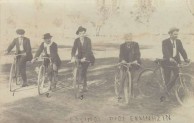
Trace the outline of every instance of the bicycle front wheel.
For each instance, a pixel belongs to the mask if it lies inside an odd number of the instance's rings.
[[[180,74],[179,77],[178,77],[176,82],[178,82],[177,86],[178,85],[177,87],[176,85],[175,93],[177,100],[182,106],[194,106],[194,88],[193,79],[191,75],[185,74]]]
[[[150,69],[146,69],[144,70],[139,74],[138,81],[138,88],[140,95],[146,97],[150,97],[157,96],[157,95],[161,88],[159,81],[158,83],[159,77],[158,75],[157,77],[157,73],[154,70]]]
[[[79,92],[80,90],[80,85],[78,84],[79,78],[79,73],[77,72],[79,72],[78,68],[75,67],[73,71],[73,86],[75,97],[76,98],[78,98],[80,94]]]
[[[13,92],[18,89],[21,88],[21,80],[20,75],[19,77],[17,73],[16,64],[14,63],[12,63],[10,71],[9,80],[9,86],[10,92]]]
[[[120,89],[121,87],[120,88],[121,84],[121,80],[122,76],[121,73],[121,69],[117,68],[116,72],[115,73],[115,78],[114,83],[115,93],[117,97],[119,94]]]
[[[46,74],[46,71],[44,66],[42,66],[44,65],[40,66],[38,76],[38,91],[39,95],[41,95],[47,93],[49,91],[50,91],[51,86],[51,82]]]
[[[131,78],[131,73],[129,72],[127,72],[125,77],[124,84],[124,95],[126,104],[128,104],[132,93],[131,94],[132,89]]]

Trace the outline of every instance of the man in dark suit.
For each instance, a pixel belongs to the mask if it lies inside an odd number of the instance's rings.
[[[85,35],[86,29],[81,26],[80,26],[77,31],[76,34],[80,36],[79,37],[75,39],[71,54],[72,58],[72,60],[70,61],[74,62],[76,58],[80,60],[79,63],[80,66],[81,64],[81,80],[84,84],[83,85],[83,91],[87,91],[87,70],[90,63],[93,65],[95,61],[95,58],[92,51],[91,39],[89,38]],[[76,53],[77,51],[77,55]],[[90,62],[87,62],[88,61]]]
[[[172,88],[175,83],[179,71],[177,67],[177,64],[181,63],[180,55],[180,53],[183,58],[185,62],[189,62],[190,61],[187,56],[187,54],[184,48],[183,47],[181,40],[177,39],[178,37],[178,35],[179,29],[174,27],[170,29],[168,33],[170,36],[170,38],[163,40],[162,45],[162,49],[164,62],[163,66],[164,74],[165,83],[168,91]],[[171,73],[172,71],[174,76],[173,75],[172,81],[170,81]],[[173,67],[167,67],[169,66],[175,66]]]
[[[50,57],[53,64],[53,66],[51,66],[55,73],[57,74],[58,72],[58,70],[61,64],[61,60],[58,54],[58,48],[56,43],[51,40],[52,36],[51,37],[50,33],[46,33],[43,38],[44,40],[44,42],[42,42],[34,57],[34,58],[31,62],[33,63],[40,55],[43,51],[44,55],[44,56],[49,57]],[[48,65],[50,61],[48,59],[46,60],[45,61],[45,66],[51,67],[49,66]],[[52,87],[53,89],[56,88],[56,82],[54,83],[52,83]],[[50,67],[49,69],[51,69]]]
[[[23,53],[26,55],[19,56],[17,57],[17,61],[18,71],[21,75],[23,82],[22,88],[23,87],[24,87],[28,85],[27,83],[26,68],[26,63],[27,61],[31,61],[32,57],[31,48],[31,46],[29,38],[25,37],[24,36],[25,31],[22,29],[17,29],[16,32],[18,35],[18,37],[14,39],[7,49],[6,52],[6,54],[10,52],[11,52],[11,51],[15,46],[16,48],[16,55],[19,54],[23,54]]]
[[[120,47],[119,62],[126,63],[132,63],[131,69],[130,70],[132,79],[131,77],[132,82],[133,81],[134,75],[137,69],[139,69],[139,65],[141,64],[141,58],[140,60],[141,55],[139,47],[139,44],[131,39],[133,38],[132,33],[128,33],[130,34],[126,34],[124,37],[125,42],[122,45],[121,43]],[[120,95],[123,89],[124,83],[123,79],[125,78],[121,77],[122,78],[121,82],[122,82],[120,87],[122,87],[118,90],[120,90],[118,99],[122,98],[120,96]],[[125,70],[126,69],[122,68],[121,75],[123,75],[123,73]],[[132,83],[133,85],[133,82]]]

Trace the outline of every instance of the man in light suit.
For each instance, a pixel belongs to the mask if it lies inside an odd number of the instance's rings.
[[[184,48],[183,47],[182,43],[180,39],[178,39],[178,35],[179,29],[174,27],[170,29],[168,33],[170,36],[170,38],[163,40],[162,45],[162,50],[164,62],[163,66],[164,74],[165,83],[167,87],[168,92],[175,84],[176,79],[178,75],[179,70],[178,69],[177,64],[181,63],[180,55],[182,56],[185,62],[190,62],[190,61],[187,56],[187,54]],[[172,81],[170,81],[171,73],[172,71],[174,75]],[[167,67],[169,66],[175,66],[173,67]]]
[[[91,39],[89,38],[85,35],[86,29],[81,26],[80,26],[77,31],[76,34],[80,36],[79,37],[75,39],[74,44],[72,48],[71,57],[72,55],[72,60],[71,60],[72,62],[75,61],[76,58],[81,60],[80,61],[79,63],[81,66],[81,76],[82,80],[80,80],[84,83],[83,86],[83,91],[87,91],[87,71],[89,64],[93,65],[95,61],[95,58],[92,51]],[[76,53],[77,51],[77,55]],[[88,61],[90,62],[87,62]]]
[[[15,46],[16,48],[16,55],[19,54],[23,54],[23,53],[26,55],[19,56],[17,57],[17,61],[18,71],[21,75],[23,82],[22,88],[23,87],[28,86],[27,82],[26,69],[26,63],[27,61],[31,61],[32,57],[31,47],[30,40],[29,38],[25,37],[24,36],[25,31],[22,29],[17,29],[16,32],[18,35],[18,37],[14,39],[7,49],[5,54],[9,53]]]

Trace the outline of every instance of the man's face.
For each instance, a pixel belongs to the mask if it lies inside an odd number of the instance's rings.
[[[132,41],[133,38],[131,34],[130,34],[126,36],[125,37],[125,42],[129,42]]]
[[[51,42],[51,38],[47,39],[44,39],[44,41],[46,44],[50,44]]]
[[[81,31],[80,33],[79,31],[79,35],[80,37],[84,37],[85,35],[85,31]]]
[[[175,31],[171,33],[170,36],[171,38],[175,40],[176,39],[178,38],[178,31]]]
[[[23,35],[18,34],[19,39],[20,38],[23,38],[25,36]]]

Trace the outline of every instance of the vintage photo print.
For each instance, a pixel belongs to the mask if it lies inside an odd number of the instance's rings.
[[[194,0],[0,0],[0,123],[192,123],[194,119],[194,52],[193,48],[194,44]]]

